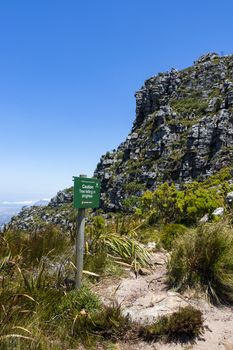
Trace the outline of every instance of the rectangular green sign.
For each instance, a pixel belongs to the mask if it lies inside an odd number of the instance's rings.
[[[97,208],[99,207],[100,197],[100,180],[93,178],[78,177],[74,177],[74,201],[73,199],[74,208]]]

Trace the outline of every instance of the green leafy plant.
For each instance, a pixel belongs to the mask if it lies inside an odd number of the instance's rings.
[[[204,214],[209,214],[210,218],[212,213],[217,207],[224,206],[224,201],[226,193],[232,190],[233,186],[228,183],[228,181],[231,177],[230,170],[229,168],[225,168],[215,175],[202,182],[193,181],[193,182],[185,184],[179,189],[173,183],[169,184],[165,182],[156,188],[155,192],[146,191],[140,200],[138,207],[140,210],[140,217],[146,217],[149,224],[152,225],[159,223],[179,223],[187,225],[194,225]]]
[[[183,192],[177,190],[174,184],[169,185],[168,183],[164,183],[157,188],[153,193],[151,203],[152,209],[152,214],[150,214],[149,219],[151,224],[159,220],[165,220],[169,219],[170,222],[176,222],[181,215],[183,210]],[[149,197],[149,200],[147,200],[149,203],[150,197],[147,193],[147,198]],[[150,216],[153,215],[153,217]]]
[[[102,273],[110,260],[114,261],[118,264],[125,263],[132,267],[136,268],[150,264],[150,255],[144,246],[137,241],[137,231],[141,224],[141,219],[136,218],[132,219],[132,217],[122,216],[121,217],[116,215],[107,226],[104,220],[100,219],[97,217],[93,220],[88,232],[87,238],[86,249],[85,264],[86,268],[93,269],[94,267],[95,272]]]
[[[108,250],[113,256],[121,258],[123,262],[127,263],[133,266],[147,266],[150,262],[150,255],[144,247],[138,242],[134,239],[130,237],[120,236],[116,234],[110,234],[103,237],[102,236],[103,242],[106,246]]]
[[[223,205],[224,201],[219,188],[215,187],[205,187],[205,185],[197,182],[192,182],[192,183],[185,185],[183,191],[184,195],[183,210],[183,221],[188,222],[195,222],[205,214],[211,214],[215,208],[219,207],[219,206]]]

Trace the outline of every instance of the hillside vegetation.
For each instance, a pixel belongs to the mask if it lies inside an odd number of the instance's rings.
[[[103,285],[123,280],[130,275],[140,284],[139,276],[146,276],[159,267],[161,262],[154,263],[156,254],[166,256],[166,265],[161,268],[164,276],[154,279],[154,284],[164,283],[162,291],[181,297],[193,290],[195,297],[207,300],[213,305],[231,307],[233,303],[233,215],[233,60],[232,56],[222,57],[215,54],[207,54],[195,62],[193,66],[181,71],[172,70],[147,80],[141,90],[136,93],[136,119],[128,138],[118,148],[102,157],[94,174],[101,180],[102,188],[100,210],[86,210],[87,219],[86,224],[83,285],[79,291],[74,288],[75,262],[75,239],[77,211],[72,206],[73,195],[72,188],[59,192],[47,206],[25,208],[6,225],[0,237],[0,349],[60,350],[65,349],[117,349],[118,341],[129,342],[192,342],[205,333],[204,318],[201,309],[190,304],[179,308],[169,315],[154,316],[151,322],[144,320],[140,323],[125,313],[124,307],[115,300],[107,301],[96,290]]]
[[[95,349],[98,343],[105,349],[119,339],[143,339],[147,341],[162,339],[173,341],[178,334],[174,327],[177,321],[162,319],[154,326],[142,327],[123,315],[119,305],[105,306],[96,294],[91,292],[92,286],[108,276],[124,277],[126,267],[138,272],[141,268],[150,267],[151,261],[150,253],[146,247],[146,242],[155,242],[156,250],[167,249],[171,255],[167,275],[167,286],[182,292],[191,287],[207,295],[212,303],[233,304],[233,246],[232,209],[225,199],[231,189],[231,169],[225,169],[201,183],[194,182],[185,185],[178,190],[173,184],[164,183],[153,192],[148,191],[134,203],[134,214],[109,214],[106,219],[100,214],[90,216],[86,229],[85,264],[84,269],[88,271],[84,276],[83,287],[80,291],[74,290],[74,236],[54,226],[46,225],[40,231],[7,231],[2,235],[0,248],[1,260],[0,266],[1,282],[0,301],[1,299],[0,320],[2,326],[0,331],[1,349],[61,349],[83,345],[88,349]],[[189,310],[187,316],[181,315],[180,324],[187,322],[183,326],[189,339],[203,332],[203,323],[195,310]],[[225,209],[225,216],[216,216],[211,214],[221,204]],[[197,223],[204,214],[209,214],[209,222],[205,224]],[[179,319],[179,314],[174,317]]]

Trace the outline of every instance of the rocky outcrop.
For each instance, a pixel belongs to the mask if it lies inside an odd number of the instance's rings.
[[[193,179],[202,180],[226,166],[230,166],[233,162],[233,56],[226,56],[222,57],[214,53],[201,56],[191,67],[178,71],[174,68],[169,72],[159,74],[147,80],[139,91],[135,93],[136,101],[136,117],[131,131],[125,141],[121,143],[117,149],[102,156],[93,175],[101,180],[101,208],[107,211],[115,211],[124,209],[126,203],[131,205],[133,197],[141,195],[146,189],[153,190],[164,181],[175,182],[178,186]],[[47,207],[39,208],[26,208],[17,216],[12,219],[8,227],[12,228],[28,229],[32,227],[39,227],[44,223],[58,224],[66,230],[72,227],[72,191],[69,189],[58,193],[50,202]]]
[[[73,226],[74,219],[72,215],[72,207],[73,193],[71,188],[59,191],[55,197],[51,199],[51,200],[47,206],[38,206],[24,207],[18,215],[13,217],[9,223],[4,226],[3,230],[27,230],[32,231],[39,230],[48,224],[60,226],[64,231],[72,230]]]
[[[147,80],[144,85],[136,94],[136,118],[131,131],[126,139],[117,149],[102,156],[94,175],[102,180],[102,205],[104,209],[112,211],[122,209],[127,200],[134,195],[140,195],[146,189],[155,189],[157,185],[165,181],[179,184],[196,179],[201,180],[232,163],[233,149],[233,56],[221,57],[214,53],[205,55],[196,61],[192,67],[179,71],[173,69],[169,72],[160,74]]]

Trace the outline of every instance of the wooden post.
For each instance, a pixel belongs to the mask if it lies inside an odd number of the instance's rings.
[[[83,265],[84,251],[84,241],[85,221],[85,209],[81,208],[78,211],[76,222],[76,267],[75,282],[75,286],[76,290],[81,288],[82,280]],[[81,175],[79,176],[84,178],[87,176],[85,175]]]

